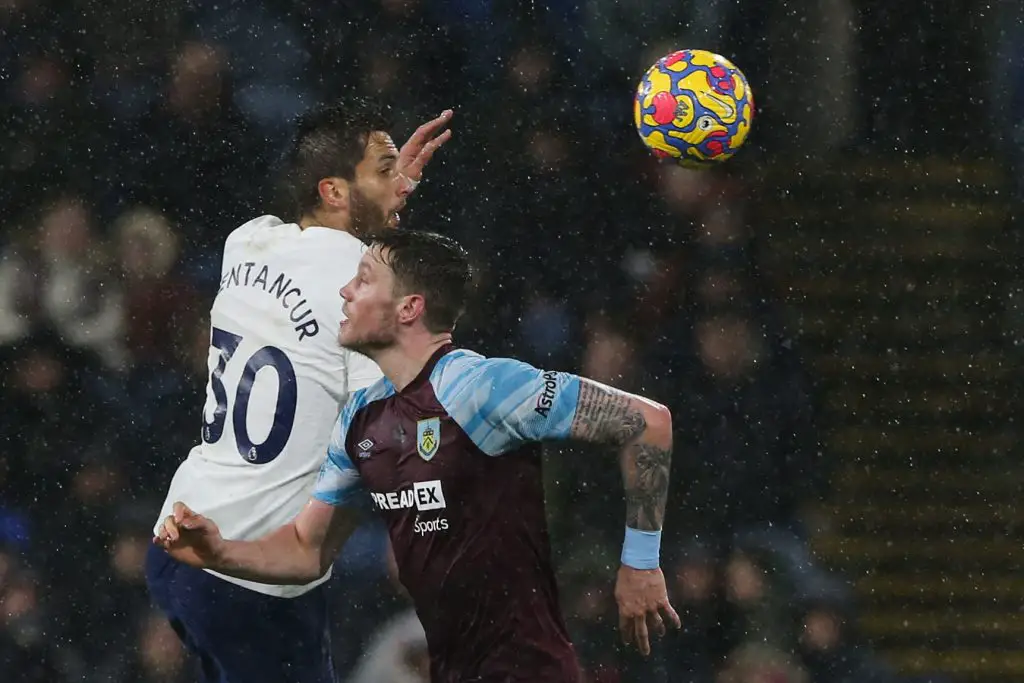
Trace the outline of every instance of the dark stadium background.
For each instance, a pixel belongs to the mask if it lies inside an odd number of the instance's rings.
[[[476,300],[456,336],[462,345],[643,390],[673,408],[677,443],[663,563],[685,629],[658,643],[648,663],[618,648],[611,588],[622,525],[621,483],[611,454],[573,451],[549,453],[550,515],[567,616],[590,683],[1024,681],[1024,616],[1019,395],[1023,323],[1017,234],[1024,175],[1024,10],[1019,2],[820,0],[579,1],[473,0],[243,1],[1,0],[0,5],[0,416],[0,682],[152,683],[195,680],[177,641],[147,600],[140,564],[169,476],[197,438],[208,334],[204,316],[217,284],[221,241],[229,230],[268,206],[272,165],[295,114],[353,89],[389,101],[398,109],[397,141],[449,105],[455,108],[454,139],[433,162],[405,222],[462,239],[481,267]],[[722,169],[697,174],[653,162],[631,128],[631,93],[641,72],[658,57],[679,47],[701,47],[729,56],[746,72],[759,109],[748,145]],[[392,579],[381,529],[371,526],[348,545],[333,581],[336,655],[344,682],[421,682],[422,642]]]

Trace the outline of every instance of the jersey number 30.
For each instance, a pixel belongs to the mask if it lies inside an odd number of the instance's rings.
[[[236,389],[232,412],[232,425],[238,452],[249,463],[264,464],[273,460],[283,451],[293,428],[297,403],[296,378],[293,366],[284,352],[274,347],[266,346],[253,353],[246,363]],[[203,416],[202,438],[204,442],[212,444],[220,440],[223,434],[228,410],[228,394],[222,380],[223,373],[242,340],[241,336],[214,327],[212,331],[211,344],[220,352],[218,364],[211,374],[211,386],[217,403],[211,420]],[[247,418],[250,395],[257,371],[269,366],[275,370],[278,382],[277,400],[271,428],[263,443],[254,444],[247,431]]]

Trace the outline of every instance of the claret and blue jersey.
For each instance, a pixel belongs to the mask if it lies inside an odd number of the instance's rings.
[[[413,599],[429,640],[433,681],[577,681],[577,664],[559,609],[545,518],[541,470],[540,441],[568,439],[580,392],[580,379],[575,375],[543,371],[516,360],[488,357],[447,346],[438,351],[416,379],[400,392],[386,379],[354,394],[339,419],[315,489],[316,499],[334,505],[369,506],[383,516],[389,528],[401,580]]]

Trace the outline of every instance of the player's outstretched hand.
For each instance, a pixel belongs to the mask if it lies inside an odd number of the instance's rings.
[[[419,126],[406,143],[401,147],[397,164],[397,170],[411,180],[418,183],[422,178],[423,170],[437,150],[451,138],[451,129],[440,131],[446,126],[453,116],[453,110],[447,108],[438,117]]]
[[[195,567],[203,568],[213,565],[220,553],[223,541],[218,528],[213,521],[192,511],[184,503],[176,502],[173,507],[173,513],[164,520],[153,542],[163,548],[176,560]]]
[[[619,610],[620,631],[625,645],[635,645],[644,656],[650,655],[650,631],[660,636],[664,635],[666,617],[672,627],[678,629],[682,625],[679,617],[669,602],[664,575],[660,569],[646,570],[638,570],[622,565],[618,572],[615,595]]]

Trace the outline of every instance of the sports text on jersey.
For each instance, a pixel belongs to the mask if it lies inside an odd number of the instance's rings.
[[[444,509],[446,504],[440,480],[430,480],[432,481],[418,482],[414,483],[413,488],[385,493],[370,493],[371,497],[379,510],[396,510],[407,509],[415,507],[419,512]]]
[[[429,520],[423,521],[417,520],[414,525],[414,532],[421,537],[428,533],[432,533],[440,531],[446,531],[450,528],[448,520],[443,518]]]
[[[535,412],[543,417],[547,417],[553,405],[555,397],[555,393],[558,386],[557,379],[557,373],[549,371],[543,374],[544,384],[543,389],[537,400]]]
[[[235,265],[224,274],[220,283],[219,291],[223,291],[232,287],[243,286],[258,288],[268,294],[274,295],[289,312],[289,319],[297,325],[293,328],[299,333],[299,341],[316,335],[319,331],[319,324],[312,316],[312,310],[299,287],[293,285],[293,280],[284,273],[278,273],[272,281],[269,266],[251,261],[246,261]],[[253,270],[257,271],[253,277]]]

